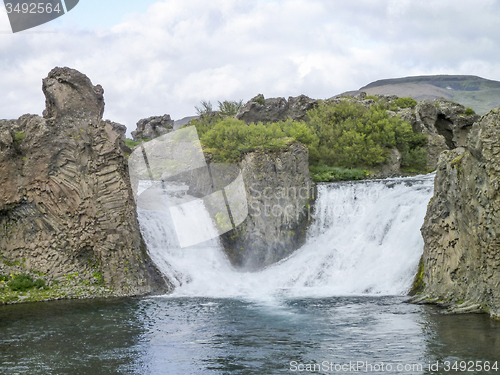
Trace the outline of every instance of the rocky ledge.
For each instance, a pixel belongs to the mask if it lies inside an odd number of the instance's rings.
[[[18,281],[37,278],[41,280],[36,286],[38,290],[57,289],[55,285],[78,284],[82,293],[41,293],[30,300],[85,296],[127,296],[169,291],[170,285],[157,270],[147,254],[146,246],[141,235],[124,152],[123,130],[118,124],[102,120],[104,108],[103,90],[100,85],[94,86],[86,76],[70,68],[54,68],[43,81],[43,91],[46,97],[46,107],[43,116],[25,115],[16,120],[0,120],[0,302],[5,302],[5,295],[12,302],[27,299],[20,293],[15,293]]]
[[[450,312],[486,312],[496,319],[500,319],[500,145],[500,109],[494,109],[474,125],[464,146],[441,154],[437,167],[434,196],[429,204],[422,230],[425,245],[419,273],[416,279],[414,290],[417,294],[415,301],[423,303],[435,303],[448,308]]]

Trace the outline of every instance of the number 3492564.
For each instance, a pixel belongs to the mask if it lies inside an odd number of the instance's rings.
[[[56,13],[65,12],[61,8],[59,2],[54,6],[50,3],[19,3],[15,4],[9,3],[5,3],[7,13],[29,14]]]

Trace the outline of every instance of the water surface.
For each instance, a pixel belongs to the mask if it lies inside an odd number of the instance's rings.
[[[434,307],[410,305],[401,297],[339,297],[312,299],[269,299],[261,301],[238,299],[149,297],[144,299],[123,299],[104,301],[68,301],[6,306],[0,307],[0,361],[3,374],[284,374],[299,373],[291,363],[306,364],[365,362],[372,364],[391,364],[395,369],[398,364],[422,366],[423,371],[401,372],[414,374],[449,373],[443,370],[436,372],[427,371],[429,363],[449,361],[496,361],[500,352],[500,324],[491,320],[485,315],[443,315]],[[336,373],[330,370],[313,373]],[[484,372],[452,372],[457,373],[488,373]]]

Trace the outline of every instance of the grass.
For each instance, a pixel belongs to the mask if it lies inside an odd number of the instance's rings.
[[[40,274],[36,272],[29,273],[18,273],[7,275],[0,275],[0,305],[4,304],[24,302],[35,302],[59,299],[80,298],[105,297],[113,295],[113,290],[105,287],[104,285],[102,274],[98,272],[93,272],[93,278],[87,279],[77,279],[78,274],[76,273],[70,275],[63,280],[53,280],[48,284],[45,279],[40,278],[33,281],[34,275]]]

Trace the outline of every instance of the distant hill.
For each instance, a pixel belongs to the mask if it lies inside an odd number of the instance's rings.
[[[369,84],[356,91],[349,92],[348,94],[355,94],[363,91],[370,95],[381,94],[413,97],[415,100],[432,99],[442,97],[459,103],[465,106],[471,107],[479,114],[484,114],[488,112],[493,108],[498,108],[500,105],[500,82],[486,79],[480,77],[467,75],[433,75],[431,76],[419,76],[391,79],[379,80]]]

